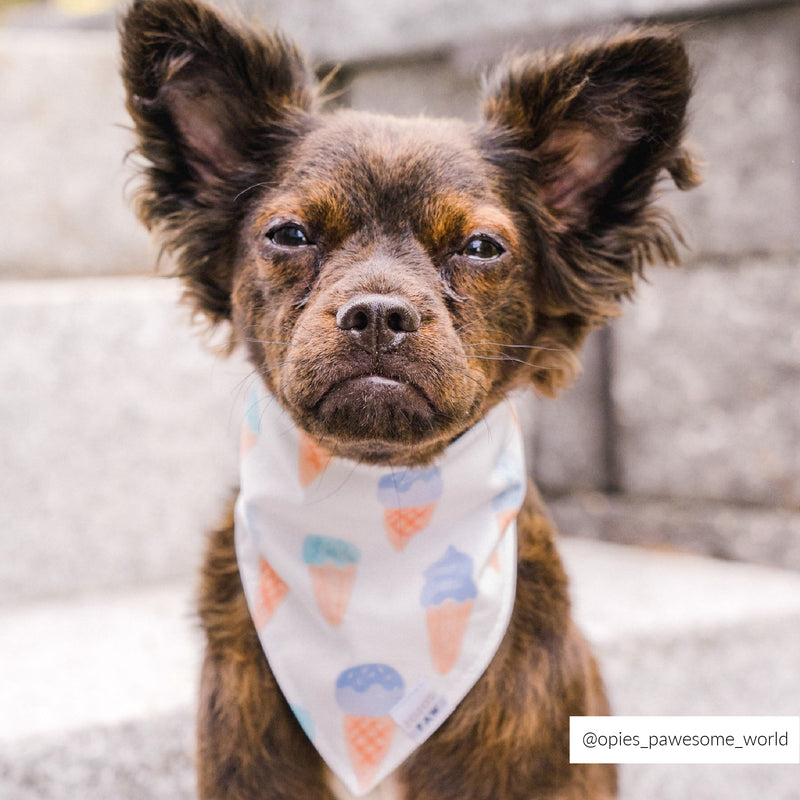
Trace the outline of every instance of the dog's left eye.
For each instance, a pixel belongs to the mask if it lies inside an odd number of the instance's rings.
[[[504,248],[494,240],[487,236],[481,235],[470,239],[462,251],[462,255],[475,260],[486,261],[492,260],[497,258],[505,252]]]
[[[270,240],[275,244],[282,247],[289,247],[294,248],[307,246],[311,244],[310,240],[303,229],[297,225],[289,223],[270,231],[267,235]]]

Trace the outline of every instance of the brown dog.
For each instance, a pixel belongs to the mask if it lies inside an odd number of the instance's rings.
[[[660,29],[634,30],[550,56],[530,55],[509,61],[486,82],[482,124],[321,111],[316,82],[295,49],[279,36],[238,28],[192,0],[136,0],[122,23],[123,73],[140,152],[147,163],[138,214],[176,257],[192,303],[214,323],[231,321],[232,343],[244,345],[266,389],[310,438],[344,460],[397,467],[429,465],[512,390],[525,385],[552,396],[576,374],[576,354],[587,333],[614,315],[647,261],[676,261],[675,232],[667,216],[652,205],[654,185],[663,170],[684,190],[696,184],[692,162],[680,146],[691,77],[684,49],[673,33]],[[609,713],[592,656],[570,620],[566,581],[540,501],[531,486],[518,519],[517,595],[508,629],[488,668],[443,725],[376,790],[375,796],[412,800],[598,800],[615,797],[615,770],[606,766],[568,764],[568,716]],[[346,796],[298,725],[269,668],[243,595],[231,524],[212,534],[203,574],[200,612],[207,639],[199,713],[199,787],[202,800],[327,800]]]

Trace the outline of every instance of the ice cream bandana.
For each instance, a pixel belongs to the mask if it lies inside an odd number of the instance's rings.
[[[332,770],[356,797],[365,794],[398,766],[445,720],[487,668],[505,633],[513,606],[516,576],[516,516],[524,498],[526,482],[521,432],[512,407],[505,401],[452,444],[435,465],[406,469],[365,465],[334,457],[300,431],[270,395],[256,390],[249,401],[242,437],[241,491],[235,508],[235,535],[238,564],[249,608],[270,667],[303,729]]]

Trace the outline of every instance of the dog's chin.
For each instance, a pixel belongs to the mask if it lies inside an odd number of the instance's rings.
[[[335,442],[337,452],[368,462],[392,461],[405,458],[409,452],[421,457],[428,451],[441,449],[436,445],[446,438],[446,419],[437,409],[435,404],[420,387],[406,381],[374,375],[345,378],[332,385],[312,407],[301,414],[301,423],[311,435],[323,442]]]
[[[342,380],[330,388],[323,396],[318,405],[320,414],[323,418],[340,410],[348,410],[352,408],[375,407],[381,414],[384,409],[393,407],[400,411],[416,416],[433,415],[433,406],[421,389],[408,382],[378,375],[368,375]]]
[[[425,435],[434,426],[437,415],[433,404],[419,387],[407,382],[375,375],[345,379],[333,385],[323,396],[317,404],[316,413],[320,425],[337,437],[380,440],[385,441],[406,440],[410,437]]]

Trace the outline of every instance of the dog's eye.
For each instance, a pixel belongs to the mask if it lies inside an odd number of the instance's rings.
[[[487,236],[481,235],[470,239],[462,251],[462,255],[476,260],[485,261],[496,259],[505,252],[504,248],[498,243]]]
[[[294,248],[307,246],[312,243],[304,231],[300,226],[289,223],[281,226],[271,231],[267,234],[268,238],[275,244],[282,247]]]

